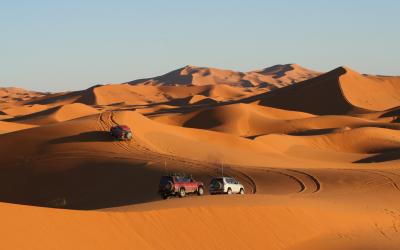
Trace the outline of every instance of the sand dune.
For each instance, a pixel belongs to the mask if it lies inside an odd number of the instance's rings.
[[[165,125],[151,120],[135,112],[122,111],[120,112],[108,112],[78,119],[6,134],[0,136],[0,149],[3,154],[2,161],[2,175],[0,196],[7,201],[50,206],[66,203],[67,208],[96,208],[149,201],[158,199],[156,192],[158,178],[165,170],[163,166],[164,161],[169,161],[169,170],[191,172],[205,181],[211,176],[218,174],[221,161],[226,165],[226,173],[234,175],[241,179],[249,190],[256,190],[251,176],[261,176],[256,178],[265,178],[264,168],[272,167],[286,169],[288,165],[306,168],[351,168],[355,162],[377,153],[399,148],[398,131],[386,129],[372,128],[355,129],[327,135],[302,137],[298,136],[287,137],[276,135],[261,137],[252,140],[217,132]],[[128,124],[134,132],[134,140],[130,142],[116,142],[111,139],[108,133],[109,128],[116,124]],[[286,186],[296,184],[292,178],[285,179],[279,189],[284,190]],[[107,180],[109,185],[104,186],[99,184]],[[265,182],[261,181],[257,185],[264,186]],[[96,176],[92,176],[92,171],[96,171]],[[272,192],[269,187],[266,192]],[[37,171],[31,172],[34,167]],[[19,178],[22,173],[25,177]]]
[[[217,101],[211,98],[209,98],[203,95],[194,95],[194,96],[190,98],[189,104],[215,104]]]
[[[397,212],[385,212],[385,205],[373,206],[367,209],[361,205],[332,204],[328,202],[296,199],[296,204],[287,199],[277,199],[273,197],[248,197],[241,199],[227,199],[228,197],[210,197],[199,203],[194,199],[168,201],[163,204],[155,203],[150,206],[156,209],[141,207],[124,208],[116,211],[92,212],[59,210],[4,204],[0,204],[0,213],[5,215],[0,232],[3,236],[2,245],[7,248],[30,249],[72,249],[129,249],[133,247],[143,249],[175,249],[184,246],[188,249],[230,249],[234,248],[269,249],[346,249],[395,248],[400,243],[395,229],[398,225]],[[19,240],[19,235],[25,235],[24,240]],[[36,227],[26,225],[42,225]],[[180,240],[172,240],[178,236]]]
[[[299,65],[295,64],[286,64],[282,65],[277,65],[260,70],[247,72],[246,78],[251,82],[257,82],[264,86],[267,83],[273,83],[273,86],[278,87],[283,87],[293,83],[299,82],[313,78],[321,74],[321,73],[311,70],[305,68]]]
[[[35,127],[34,125],[23,124],[19,123],[14,123],[10,122],[0,121],[0,134],[8,133],[17,131],[30,128]]]
[[[225,70],[213,68],[199,67],[189,65],[155,78],[143,79],[133,81],[129,84],[140,85],[157,85],[168,86],[193,85],[197,86],[212,85],[224,85],[246,87],[259,87],[271,89],[288,85],[293,83],[312,78],[320,74],[320,73],[307,69],[295,64],[286,64],[284,65],[277,65],[261,70],[246,72],[240,72],[229,70]]]
[[[79,103],[72,104],[68,104],[58,107],[52,108],[22,116],[16,118],[8,119],[11,121],[31,124],[42,125],[70,120],[90,115],[97,114],[99,111],[89,106]]]
[[[399,135],[400,131],[381,128],[364,127],[355,129],[346,130],[339,132],[324,135],[302,136],[279,135],[275,134],[257,137],[255,141],[261,141],[279,150],[279,151],[288,153],[291,149],[303,147],[307,147],[315,149],[339,151],[340,152],[370,154],[379,153],[397,149],[399,149],[400,147]]]
[[[321,115],[334,114],[365,113],[369,111],[380,111],[398,106],[400,105],[397,95],[399,90],[400,82],[396,78],[385,80],[379,80],[363,76],[345,67],[340,67],[332,71],[306,81],[280,89],[271,93],[263,94],[259,96],[250,97],[248,101],[260,100],[260,105],[270,106],[284,109],[300,111]]]
[[[275,128],[274,132],[278,132],[277,129],[282,129],[280,120],[284,120],[299,119],[314,116],[306,113],[288,111],[256,105],[248,104],[234,104],[232,105],[227,105],[200,110],[185,114],[178,114],[166,116],[155,117],[154,120],[168,124],[186,127],[212,130],[243,136],[250,136],[269,133]]]
[[[155,86],[141,85],[135,86],[127,84],[112,84],[108,85],[98,86],[82,91],[67,93],[56,94],[37,99],[28,104],[42,104],[56,106],[75,103],[82,103],[87,105],[110,106],[117,106],[121,107],[127,105],[143,105],[166,104],[170,102],[181,105],[186,104],[194,95],[201,95],[218,100],[232,100],[250,96],[259,93],[263,92],[263,90],[256,90],[249,92],[242,88],[221,85],[187,86]],[[183,99],[182,101],[178,102],[179,99]]]
[[[11,87],[0,87],[0,102],[18,102],[40,97],[44,95],[45,95],[45,93],[41,93],[39,92],[26,90],[21,88]]]
[[[188,66],[157,77],[119,84],[97,85],[84,90],[49,94],[13,88],[0,89],[0,211],[2,215],[2,248],[35,249],[107,249],[114,248],[167,249],[230,249],[235,248],[270,249],[396,249],[400,242],[398,213],[400,185],[400,174],[398,170],[400,146],[400,77],[363,75],[343,66],[323,74],[293,64],[286,64],[247,72]],[[160,176],[168,172],[185,172],[208,185],[212,177],[219,176],[224,175],[234,177],[244,185],[246,196],[194,196],[181,199],[162,200],[157,193]],[[110,127],[121,124],[129,125],[133,133],[132,141],[115,141],[109,134]]]
[[[172,125],[193,128],[205,129],[227,133],[245,137],[251,137],[259,135],[276,133],[281,134],[308,135],[330,133],[340,130],[353,128],[366,127],[376,127],[396,129],[400,129],[400,125],[395,123],[388,123],[370,119],[346,116],[331,115],[327,116],[319,116],[297,111],[291,111],[268,107],[255,104],[247,104],[241,103],[207,108],[183,114],[174,114],[158,116],[154,116],[153,119],[159,122]]]
[[[36,98],[32,100],[27,100],[23,103],[29,105],[37,104],[52,107],[75,103],[81,103],[89,105],[96,105],[105,106],[112,105],[116,106],[133,105],[147,105],[157,103],[165,104],[171,101],[176,105],[178,99],[185,99],[178,105],[187,104],[193,104],[193,102],[187,101],[196,95],[202,95],[218,101],[224,101],[235,100],[247,97],[314,77],[320,73],[305,69],[297,65],[287,64],[289,65],[279,65],[259,71],[253,71],[245,73],[227,70],[189,66],[173,71],[162,76],[146,79],[138,80],[125,84],[117,84],[99,85],[80,91],[50,94]]]
[[[1,111],[5,114],[13,116],[20,116],[27,115],[45,110],[49,108],[49,107],[45,105],[40,105],[37,104],[33,105],[17,105],[7,108],[6,108]]]
[[[226,164],[231,163],[245,163],[256,164],[265,161],[269,162],[282,161],[276,157],[272,157],[276,152],[269,148],[249,140],[229,135],[206,131],[180,128],[159,124],[134,112],[119,112],[115,114],[108,112],[97,115],[16,132],[0,135],[0,149],[3,155],[1,169],[3,173],[1,183],[0,197],[7,200],[22,203],[47,205],[66,196],[71,207],[87,207],[110,206],[135,200],[137,202],[158,199],[154,183],[142,178],[143,174],[152,178],[156,182],[163,170],[146,166],[147,162],[159,158],[170,161],[176,158],[198,160],[212,163],[210,171],[214,171],[213,165],[215,161],[224,160]],[[130,143],[112,142],[108,132],[110,127],[117,123],[130,125],[134,132],[135,140]],[[109,187],[98,184],[107,179],[114,186],[113,191],[106,191]],[[81,201],[82,192],[95,193]],[[150,188],[145,192],[138,188],[140,185]],[[242,154],[250,155],[251,159],[243,159]],[[96,178],[92,176],[92,170],[97,172]],[[22,172],[25,178],[18,177]],[[41,170],[33,173],[32,169]],[[139,181],[133,183],[134,178]],[[117,191],[120,195],[114,196]],[[26,182],[27,177],[30,181]]]

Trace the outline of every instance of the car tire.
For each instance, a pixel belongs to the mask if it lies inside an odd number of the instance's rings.
[[[185,197],[186,193],[186,192],[184,188],[180,188],[179,193],[179,197],[181,198]]]
[[[167,187],[168,191],[172,191],[173,189],[173,183],[170,181],[169,180],[167,185],[168,189]]]
[[[241,195],[245,194],[244,189],[242,187],[239,192],[240,196]]]
[[[169,198],[169,196],[165,194],[162,194],[161,197],[164,201],[165,200]]]
[[[132,139],[132,134],[130,133],[129,132],[126,136],[126,138],[128,141]]]
[[[197,193],[200,197],[201,196],[204,194],[204,188],[201,186],[200,186],[197,191]]]
[[[227,193],[229,195],[233,194],[232,193],[232,189],[230,188],[228,188]]]

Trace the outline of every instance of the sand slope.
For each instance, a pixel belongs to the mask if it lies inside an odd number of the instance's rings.
[[[47,109],[46,110],[30,114],[16,118],[8,119],[11,121],[24,123],[41,125],[60,122],[74,119],[90,115],[97,114],[99,111],[89,106],[79,103],[75,103],[71,104],[68,104],[58,107]]]
[[[190,204],[191,199],[170,201],[165,204],[153,204],[154,209],[144,207],[124,208],[116,211],[96,212],[69,211],[0,204],[0,213],[5,215],[0,232],[3,236],[2,246],[6,248],[31,249],[150,249],[173,249],[180,248],[184,245],[186,249],[230,249],[234,248],[249,249],[322,249],[374,249],[378,248],[393,249],[399,244],[399,238],[395,230],[399,223],[398,212],[384,212],[384,205],[367,209],[361,205],[343,205],[297,199],[297,205],[285,199],[278,200],[273,197],[247,197],[243,199],[231,199],[211,197],[200,202],[195,202],[196,206]],[[24,240],[19,240],[18,235],[25,235]],[[40,227],[27,227],[26,225],[40,225]]]
[[[35,127],[34,125],[25,124],[0,121],[0,134],[8,133],[17,131],[30,128]]]
[[[301,83],[283,88],[273,92],[254,97],[250,97],[248,101],[260,100],[260,104],[284,109],[300,111],[321,115],[335,114],[364,113],[370,111],[379,111],[395,107],[400,105],[398,94],[400,83],[395,77],[390,80],[379,80],[363,76],[345,67],[339,67],[337,69]]]
[[[232,134],[245,137],[252,137],[260,135],[273,133],[299,135],[311,135],[331,133],[338,131],[354,128],[365,127],[378,127],[394,129],[400,129],[400,125],[396,123],[389,123],[394,120],[390,117],[389,122],[382,121],[378,118],[374,119],[337,115],[316,116],[311,114],[297,111],[292,111],[257,105],[256,103],[250,104],[240,103],[236,104],[224,105],[201,109],[183,114],[165,114],[164,115],[151,117],[156,121],[167,124],[178,126],[211,130]]]

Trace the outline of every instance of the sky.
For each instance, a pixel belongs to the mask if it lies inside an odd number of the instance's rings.
[[[157,76],[187,65],[205,66],[244,71],[259,69],[277,64],[296,63],[308,68],[320,71],[327,71],[344,64],[361,73],[392,75],[400,75],[400,1],[394,0],[365,1],[357,0],[305,0],[301,1],[291,0],[274,1],[262,0],[205,0],[199,1],[167,0],[115,0],[111,1],[97,0],[0,0],[0,86],[17,86],[40,91],[58,91],[81,90],[97,84],[120,83],[140,78]]]

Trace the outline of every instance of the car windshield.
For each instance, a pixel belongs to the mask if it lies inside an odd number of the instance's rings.
[[[166,185],[170,182],[174,182],[173,181],[172,177],[168,176],[163,176],[160,181],[160,185],[162,186]]]
[[[185,177],[179,176],[181,177],[176,177],[177,182],[191,182],[191,179],[189,177]]]

